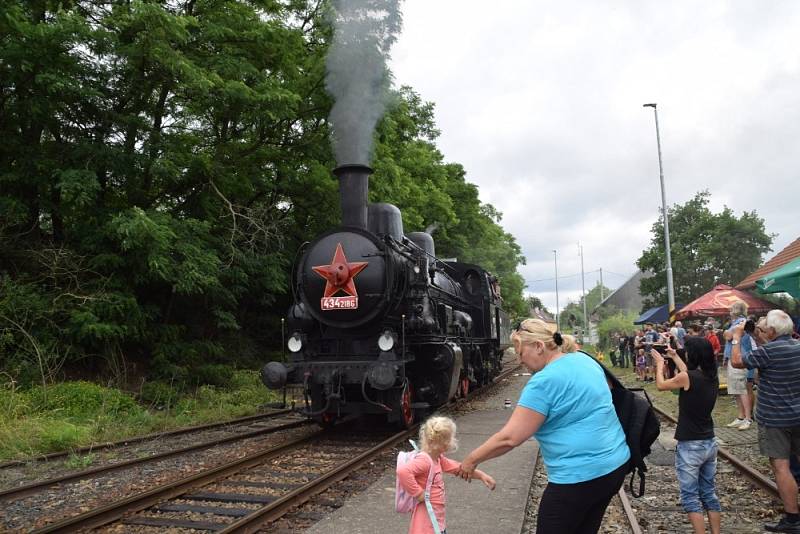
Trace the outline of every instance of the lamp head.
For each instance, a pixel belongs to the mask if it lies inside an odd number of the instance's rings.
[[[657,104],[655,103],[647,103],[642,105],[644,106],[642,107],[651,107],[655,109],[657,106]]]

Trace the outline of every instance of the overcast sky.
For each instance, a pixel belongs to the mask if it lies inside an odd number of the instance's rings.
[[[404,0],[404,30],[393,50],[392,68],[396,85],[410,85],[436,106],[436,121],[442,133],[438,143],[447,161],[463,163],[470,181],[480,186],[481,198],[504,213],[502,224],[520,243],[528,264],[520,269],[531,293],[538,295],[551,310],[555,305],[553,249],[557,249],[559,277],[581,272],[577,242],[583,242],[587,290],[597,283],[598,269],[603,268],[605,286],[615,288],[636,271],[635,262],[651,239],[650,230],[661,204],[653,111],[642,103],[658,102],[667,204],[682,203],[706,187],[712,192],[712,210],[728,205],[737,213],[754,209],[765,219],[767,231],[777,234],[770,257],[800,235],[800,1],[582,1],[496,0],[490,3],[460,0]],[[580,276],[559,279],[560,305],[580,297]]]

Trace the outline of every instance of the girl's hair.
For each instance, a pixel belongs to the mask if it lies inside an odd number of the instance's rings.
[[[528,318],[521,322],[519,328],[511,334],[511,338],[516,350],[523,344],[530,344],[536,341],[543,342],[546,348],[552,351],[558,350],[564,353],[576,352],[577,345],[573,336],[559,333],[554,327],[539,319]]]
[[[698,337],[687,337],[685,343],[685,348],[687,360],[687,368],[692,369],[699,368],[705,377],[711,379],[717,378],[717,364],[713,349],[709,341],[704,338]]]
[[[738,317],[740,316],[744,316],[747,314],[748,306],[746,302],[742,300],[737,300],[731,304],[729,311],[730,311],[730,314]]]
[[[441,453],[456,450],[458,445],[455,435],[457,430],[456,423],[448,417],[440,416],[431,416],[420,426],[420,446],[423,451],[429,451],[434,450]]]

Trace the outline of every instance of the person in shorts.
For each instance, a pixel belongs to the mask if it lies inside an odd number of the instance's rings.
[[[779,522],[763,525],[766,531],[800,533],[800,516],[798,508],[798,485],[791,471],[791,458],[800,455],[800,360],[800,342],[791,338],[794,326],[790,316],[781,310],[772,310],[766,315],[765,338],[769,341],[746,355],[742,350],[744,331],[744,323],[739,324],[733,329],[731,341],[732,345],[731,357],[732,365],[737,368],[754,368],[759,370],[759,400],[756,412],[760,453],[768,457],[786,514]]]
[[[731,360],[733,329],[739,325],[743,326],[746,321],[747,305],[743,300],[737,300],[731,305],[729,310],[731,321],[729,329],[725,331],[724,336],[726,341],[724,351],[724,362],[727,368],[727,391],[729,395],[735,396],[738,412],[737,418],[725,426],[731,428],[736,428],[740,430],[748,430],[752,424],[750,399],[747,394],[747,369],[738,369],[732,365]],[[749,354],[751,350],[750,336],[746,333],[740,346],[743,352]]]

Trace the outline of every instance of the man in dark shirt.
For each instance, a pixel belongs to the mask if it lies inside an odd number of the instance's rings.
[[[618,343],[619,355],[620,367],[627,367],[627,352],[628,338],[625,333],[620,333]]]
[[[739,343],[744,336],[744,322],[732,330],[731,363],[735,368],[759,369],[759,397],[755,416],[758,423],[759,445],[760,452],[769,458],[786,514],[778,523],[765,525],[765,529],[772,532],[785,532],[800,533],[800,516],[798,512],[798,485],[790,470],[790,457],[800,455],[800,382],[797,378],[800,374],[800,342],[791,338],[793,324],[789,315],[780,310],[772,310],[767,315],[764,337],[770,341],[744,355]]]

